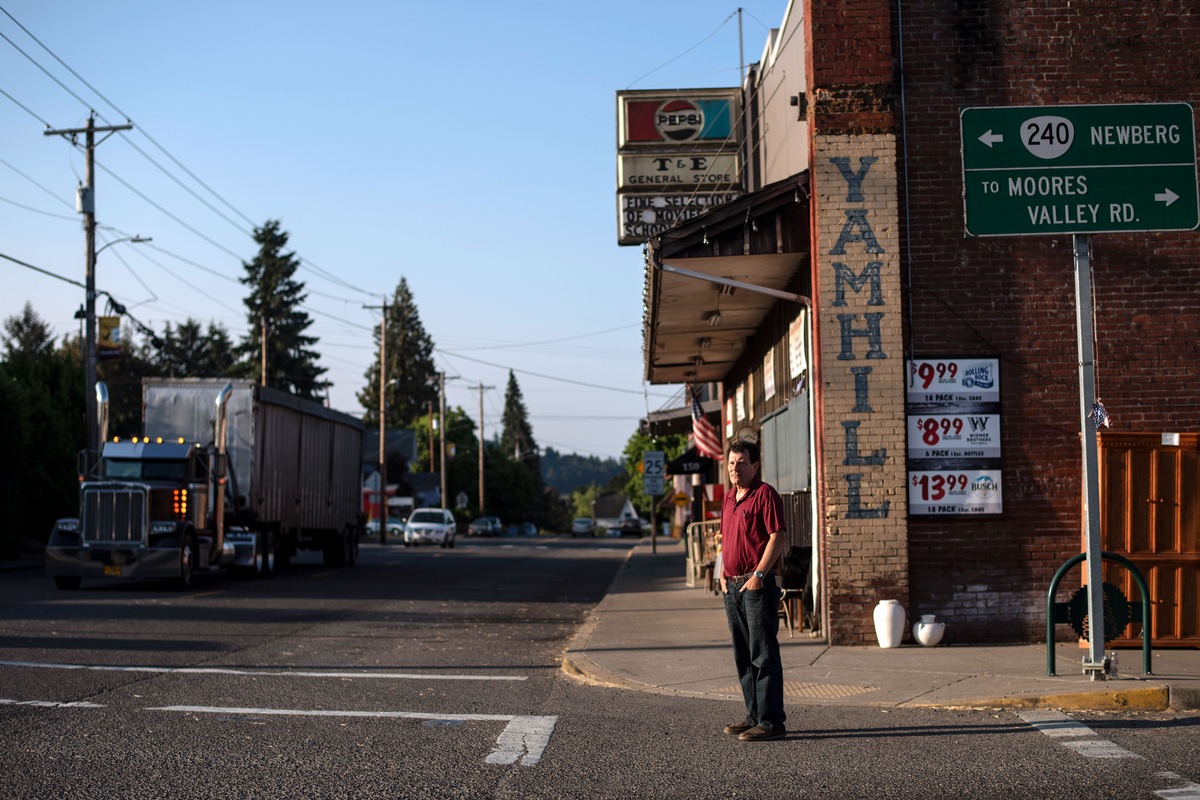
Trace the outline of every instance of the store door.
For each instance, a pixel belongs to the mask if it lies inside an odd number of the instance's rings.
[[[1200,462],[1200,434],[1179,434],[1179,445],[1163,444],[1163,434],[1102,433],[1099,438],[1102,549],[1125,556],[1139,568],[1149,584],[1153,647],[1200,647]],[[1121,589],[1130,602],[1140,600],[1140,592],[1129,571],[1117,563],[1105,561],[1104,580]],[[1111,643],[1117,646],[1140,646],[1140,617],[1126,629],[1125,637]]]

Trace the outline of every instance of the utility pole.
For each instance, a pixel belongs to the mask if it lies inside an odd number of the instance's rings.
[[[267,326],[265,317],[260,319],[260,359],[261,363],[260,372],[260,382],[262,386],[267,386]]]
[[[439,371],[439,428],[441,508],[446,510],[446,495],[447,489],[445,455],[446,454],[445,441],[445,375],[444,371]]]
[[[379,541],[381,545],[386,544],[387,524],[387,495],[386,432],[386,393],[387,389],[386,366],[386,324],[389,306],[385,295],[381,306],[363,306],[368,309],[377,309],[382,311],[380,327],[379,402],[379,467],[380,487],[379,510]]]
[[[113,126],[95,127],[94,111],[89,116],[86,127],[73,129],[48,129],[43,132],[45,136],[60,135],[75,144],[77,134],[85,134],[86,160],[85,185],[79,188],[77,194],[77,211],[84,214],[85,242],[85,329],[84,355],[85,377],[84,388],[86,427],[84,471],[89,474],[98,457],[100,443],[99,438],[98,401],[94,390],[97,374],[97,355],[95,297],[95,262],[96,256],[95,237],[94,155],[96,132],[107,133],[132,129],[132,124]]]
[[[435,470],[434,430],[433,406],[432,401],[427,401],[427,406],[429,422],[429,444],[428,448],[429,456],[429,472],[432,474]]]
[[[483,517],[485,506],[484,454],[484,390],[496,387],[490,386],[481,384],[467,388],[479,391],[479,418],[478,447],[479,451],[478,458],[478,483],[479,515]]]
[[[443,371],[438,371],[439,387],[439,426],[441,497],[441,508],[446,509],[447,482],[445,456],[446,458],[445,415],[445,382],[447,377]],[[451,381],[460,376],[450,376]]]

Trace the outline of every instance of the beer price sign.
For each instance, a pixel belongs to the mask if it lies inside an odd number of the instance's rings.
[[[1000,399],[998,359],[935,359],[931,360],[914,360],[910,362],[907,386],[907,399],[910,404],[965,404],[998,403]]]
[[[910,513],[921,515],[965,515],[1002,513],[1001,471],[997,470],[937,470],[909,472],[908,502]]]
[[[1000,419],[998,414],[936,414],[908,415],[908,459],[1000,459]]]
[[[907,388],[907,449],[910,516],[1001,514],[1001,437],[999,359],[951,358],[909,361]]]

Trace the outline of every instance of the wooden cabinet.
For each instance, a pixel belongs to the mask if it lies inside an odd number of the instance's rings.
[[[1200,448],[1200,434],[1179,434],[1180,445],[1163,445],[1161,433],[1101,433],[1099,444],[1102,548],[1124,556],[1138,566],[1149,585],[1152,607],[1152,643],[1154,647],[1200,647]],[[1131,602],[1141,599],[1136,583],[1125,567],[1105,561],[1104,580],[1118,587]],[[1113,646],[1140,646],[1140,616]]]

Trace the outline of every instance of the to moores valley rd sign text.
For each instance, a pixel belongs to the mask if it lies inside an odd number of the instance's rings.
[[[1035,235],[1080,233],[1192,230],[1200,226],[1193,117],[1190,103],[969,108],[960,113],[966,233],[976,236]]]

